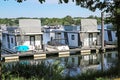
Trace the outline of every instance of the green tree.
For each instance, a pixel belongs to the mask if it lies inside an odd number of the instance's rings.
[[[74,17],[73,19],[74,21],[75,26],[76,25],[80,25],[81,19],[81,17]]]
[[[2,18],[0,20],[0,24],[5,24],[9,26],[13,26],[18,24],[18,20],[13,18],[14,19]]]
[[[64,24],[65,25],[71,25],[75,22],[73,22],[73,18],[72,17],[68,15],[69,16],[67,16],[63,18]]]
[[[91,15],[87,18],[96,18],[92,15]]]

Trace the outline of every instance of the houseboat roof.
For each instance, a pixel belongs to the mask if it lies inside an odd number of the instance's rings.
[[[97,30],[97,20],[95,19],[81,19],[81,31],[90,32],[96,32]]]
[[[12,35],[39,35],[44,33],[26,33],[14,32],[5,31],[1,33]]]
[[[94,31],[65,31],[65,30],[51,30],[51,31],[48,31],[48,32],[53,32],[54,33],[55,32],[56,33],[68,32],[68,33],[97,33],[97,32],[100,32],[100,30],[94,30]],[[47,31],[46,32],[47,32]]]
[[[10,26],[6,27],[6,29],[3,33],[9,34],[12,35],[34,35],[43,34],[41,31],[41,25],[40,20],[36,19],[20,19],[19,22],[19,26]]]
[[[92,33],[101,32],[98,30],[94,30],[96,31],[62,31],[65,32],[76,33]]]
[[[23,32],[27,34],[28,33],[41,33],[41,23],[39,19],[20,19],[19,22],[19,26],[22,31]]]
[[[111,30],[113,27],[112,23],[108,24],[104,24],[104,29],[107,30]],[[97,29],[100,30],[101,30],[101,25],[98,25]]]

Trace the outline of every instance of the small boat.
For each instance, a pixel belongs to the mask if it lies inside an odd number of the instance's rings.
[[[46,51],[65,51],[69,50],[69,49],[68,45],[62,44],[56,41],[49,41],[47,45],[45,47]]]

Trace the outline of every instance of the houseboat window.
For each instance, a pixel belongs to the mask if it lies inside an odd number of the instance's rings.
[[[59,35],[61,35],[61,33],[56,33]]]
[[[108,37],[109,41],[112,41],[112,35],[111,31],[108,31]]]
[[[13,43],[13,38],[11,38],[11,43]]]
[[[51,42],[53,39],[53,37],[51,37]]]
[[[100,35],[100,33],[97,33],[97,35]]]
[[[2,37],[5,37],[5,34],[2,34]]]
[[[74,40],[75,40],[75,36],[73,35],[71,35],[71,39]]]
[[[61,33],[58,33],[54,36],[56,37],[54,38],[59,40],[61,37]]]

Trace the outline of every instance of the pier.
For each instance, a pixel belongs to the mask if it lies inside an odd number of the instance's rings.
[[[62,57],[66,57],[74,54],[85,55],[93,53],[100,53],[101,49],[101,47],[99,46],[95,46],[97,47],[92,47],[86,48],[88,47],[76,48],[72,49],[63,51],[31,51],[18,53],[6,54],[1,54],[1,60],[4,62],[14,61],[18,61],[22,59],[20,58],[26,58],[31,57],[35,59],[45,59],[51,56],[55,57],[53,56]],[[106,45],[105,48],[104,52],[105,51],[115,50],[117,47],[114,45]]]

